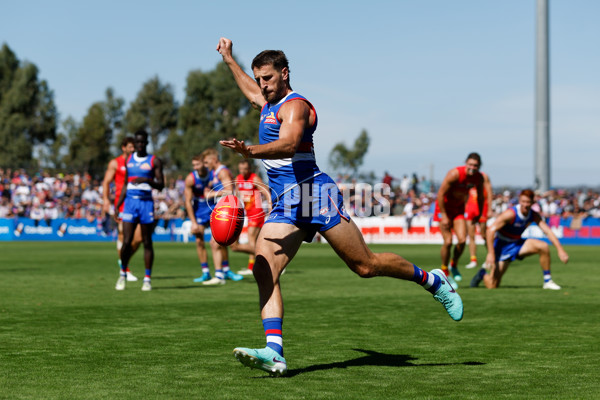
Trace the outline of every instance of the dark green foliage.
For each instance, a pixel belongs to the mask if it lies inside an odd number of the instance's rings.
[[[175,129],[177,125],[177,120],[178,106],[175,100],[172,86],[161,82],[158,76],[157,76],[145,82],[142,88],[126,113],[125,118],[125,128],[128,133],[132,135],[139,129],[144,129],[148,132],[150,145],[149,151],[161,157],[168,164],[170,148],[162,144]]]
[[[0,167],[38,167],[38,162],[33,159],[33,150],[35,145],[40,144],[51,145],[56,138],[57,112],[53,99],[53,93],[46,81],[38,79],[38,69],[34,64],[26,62],[20,62],[15,54],[5,43],[0,51]]]
[[[218,141],[224,139],[235,137],[242,140],[258,143],[258,125],[259,113],[251,108],[250,104],[238,88],[232,75],[227,66],[221,61],[213,71],[205,72],[198,70],[190,72],[187,79],[185,100],[180,109],[179,118],[179,131],[172,133],[167,142],[168,147],[171,151],[172,162],[178,168],[188,168],[192,157],[210,147],[219,149]],[[221,160],[231,166],[240,158],[237,154],[228,150],[223,150]]]
[[[359,169],[363,162],[364,157],[368,151],[370,140],[367,131],[363,129],[355,141],[353,147],[349,148],[343,143],[336,144],[332,150],[329,157],[329,163],[334,170],[340,173],[349,173],[356,178]]]

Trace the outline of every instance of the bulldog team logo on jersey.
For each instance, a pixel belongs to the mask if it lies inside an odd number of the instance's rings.
[[[264,122],[266,124],[277,124],[277,120],[275,117],[274,112],[271,112],[270,114],[265,117]]]

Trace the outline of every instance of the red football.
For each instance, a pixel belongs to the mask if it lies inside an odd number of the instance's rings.
[[[235,195],[227,195],[219,200],[211,213],[210,224],[212,235],[216,242],[223,246],[229,246],[237,240],[243,228],[245,215],[243,205]]]

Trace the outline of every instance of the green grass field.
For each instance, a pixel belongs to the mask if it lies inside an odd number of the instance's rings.
[[[131,283],[123,293],[113,290],[118,274],[113,243],[0,243],[0,399],[318,399],[494,399],[498,398],[559,399],[600,399],[600,335],[598,247],[567,247],[572,262],[562,266],[553,252],[553,276],[562,291],[543,291],[541,273],[535,257],[512,265],[500,290],[460,288],[465,306],[464,320],[456,324],[430,294],[414,283],[384,278],[365,280],[354,276],[327,245],[305,245],[281,279],[285,301],[284,346],[289,369],[286,377],[275,379],[260,371],[243,367],[231,354],[234,346],[264,347],[264,336],[258,310],[256,285],[252,278],[218,287],[204,287],[191,281],[200,274],[193,244],[155,244],[156,256],[152,292],[141,292],[141,282]],[[438,265],[439,246],[372,246],[377,251],[393,251],[428,269]],[[133,273],[143,275],[141,251],[132,260]],[[246,256],[234,253],[231,257],[234,271],[245,264]],[[475,271],[462,269],[467,282]]]

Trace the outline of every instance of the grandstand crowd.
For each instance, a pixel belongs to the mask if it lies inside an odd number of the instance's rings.
[[[0,169],[0,218],[23,217],[41,221],[62,218],[87,219],[91,222],[112,219],[112,207],[110,215],[104,215],[102,204],[103,197],[101,179],[95,178],[84,172],[51,174],[45,171],[41,171],[31,176],[23,169]],[[414,173],[410,178],[407,174],[400,179],[392,178],[387,172],[381,182],[391,186],[389,191],[377,191],[370,185],[359,185],[348,177],[338,176],[337,181],[344,195],[347,209],[351,216],[368,217],[375,215],[382,216],[404,216],[410,219],[415,216],[432,214],[436,196],[434,185],[424,177],[419,179]],[[537,194],[536,201],[539,212],[553,225],[561,218],[577,217],[582,218],[591,217],[600,218],[600,193],[591,189],[557,189]],[[167,177],[167,186],[160,192],[155,193],[155,215],[161,219],[185,218],[184,197],[184,176],[180,175],[174,177]],[[494,216],[517,202],[517,192],[508,190],[494,191],[492,205]],[[373,207],[387,202],[389,207]],[[370,197],[370,201],[365,196]]]

